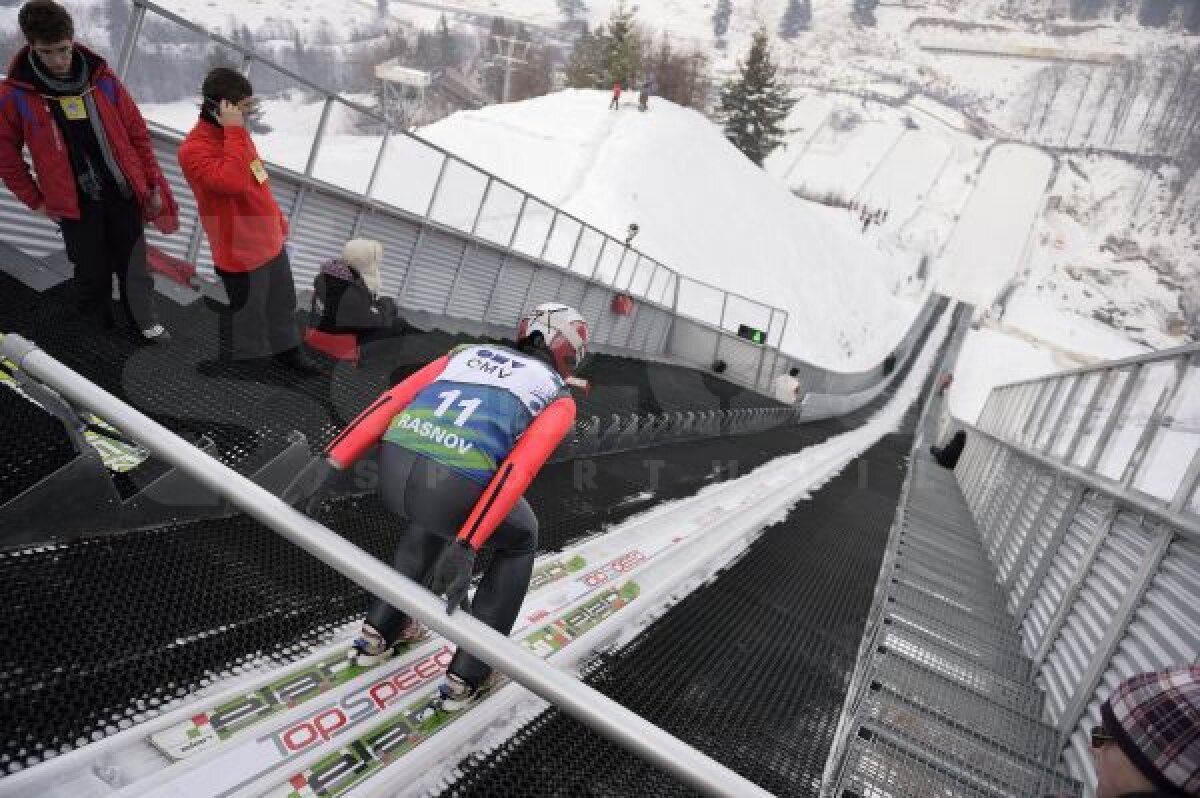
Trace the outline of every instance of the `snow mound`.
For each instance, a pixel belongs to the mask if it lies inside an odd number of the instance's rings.
[[[863,239],[846,213],[796,199],[783,184],[755,166],[727,142],[719,128],[698,113],[653,97],[649,113],[638,113],[633,96],[616,112],[608,110],[608,92],[569,90],[536,99],[456,114],[422,130],[420,135],[621,239],[630,222],[641,227],[635,246],[680,273],[789,311],[790,317],[781,347],[785,352],[834,370],[855,371],[875,366],[892,349],[914,319],[922,298],[911,288],[914,257],[884,253]],[[725,325],[737,329],[736,317]]]

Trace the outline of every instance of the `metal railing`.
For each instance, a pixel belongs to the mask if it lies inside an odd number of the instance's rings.
[[[145,0],[135,0],[114,63],[136,93],[170,68],[170,86],[198,85],[211,64],[223,61],[248,73],[264,98],[266,124],[282,108],[271,97],[283,97],[288,114],[276,131],[254,134],[271,167],[272,184],[280,206],[292,222],[291,253],[297,284],[304,287],[352,235],[381,239],[387,252],[381,269],[384,288],[407,309],[457,321],[492,324],[509,330],[530,305],[557,298],[577,305],[591,321],[598,350],[666,358],[707,370],[718,360],[726,364],[725,378],[768,395],[775,377],[797,366],[805,394],[832,397],[822,416],[844,412],[887,382],[881,366],[848,374],[802,362],[779,351],[790,319],[786,311],[682,275],[603,231],[408,131],[392,129],[381,116],[240,45]],[[175,105],[144,104],[160,163],[181,207],[181,231],[167,238],[150,230],[149,242],[166,253],[189,260],[211,278],[213,266],[195,204],[177,163],[176,150],[192,114]],[[0,236],[34,255],[62,250],[53,224],[31,214],[6,191],[0,195]],[[931,296],[896,352],[909,351],[938,299]],[[766,331],[766,345],[755,344],[735,335],[740,323]],[[611,300],[620,293],[637,298],[630,316],[613,313]],[[312,100],[309,114],[292,102],[297,92]]]
[[[16,335],[6,336],[0,344],[0,355],[15,362],[26,373],[62,394],[70,401],[108,419],[152,453],[225,498],[251,516],[366,589],[484,659],[532,691],[596,731],[705,794],[719,796],[768,796],[767,792],[585,684],[550,665],[467,614],[446,615],[443,601],[322,525],[306,517],[263,488],[225,466]]]
[[[275,161],[298,175],[349,191],[363,199],[401,210],[594,280],[615,290],[671,307],[701,321],[735,332],[740,322],[767,330],[769,344],[779,344],[787,324],[787,311],[685,276],[577,217],[408,130],[393,128],[384,116],[263,57],[247,47],[210,31],[148,0],[133,0],[133,11],[119,52],[118,71],[123,80],[136,80],[140,58],[165,47],[178,54],[182,43],[173,40],[160,44],[144,41],[147,19],[168,23],[196,37],[192,45],[206,54],[205,67],[222,57],[256,82],[300,90],[321,103],[320,117],[304,131],[306,155],[302,162],[296,154]],[[354,156],[353,163],[372,163],[371,169],[343,170],[345,162],[330,153],[330,142],[338,125],[370,133],[356,136],[355,149],[372,153],[366,158]],[[392,171],[403,165],[403,181],[381,181],[385,163]],[[294,216],[302,209],[302,200],[291,211]],[[154,107],[146,115],[157,122]],[[271,122],[269,109],[264,121]]]
[[[1072,775],[1094,787],[1095,775],[1086,730],[1099,721],[1099,703],[1120,680],[1136,673],[1200,659],[1200,463],[1200,345],[1192,345],[994,388],[976,426],[963,424],[969,441],[956,472],[981,533],[1039,684],[1046,690],[1045,718],[1058,732],[1060,750]]]

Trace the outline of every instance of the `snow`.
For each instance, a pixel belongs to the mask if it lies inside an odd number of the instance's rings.
[[[1041,376],[1063,370],[1062,366],[1056,359],[1053,351],[1043,346],[990,329],[973,330],[968,333],[953,371],[954,379],[948,393],[951,413],[956,418],[972,424],[976,423],[992,388],[998,385]]]
[[[1053,169],[1053,161],[1043,153],[1028,147],[1004,144],[993,149],[980,176],[974,193],[955,229],[954,235],[935,267],[938,288],[941,292],[982,308],[990,306],[1002,289],[1022,267],[1031,234],[1031,227],[1039,211],[1047,181]]]
[[[569,90],[546,97],[454,115],[421,131],[423,136],[618,237],[631,222],[640,226],[636,245],[646,253],[691,278],[721,286],[791,313],[782,349],[809,361],[838,370],[858,370],[880,362],[915,316],[921,297],[905,288],[903,296],[895,296],[915,267],[912,256],[886,253],[862,240],[845,213],[797,200],[780,184],[733,149],[718,129],[698,113],[658,99],[644,115],[627,106],[615,113],[607,110],[606,92]],[[681,297],[681,308],[715,320],[721,298],[699,287]],[[746,318],[738,317],[725,322],[732,330]]]

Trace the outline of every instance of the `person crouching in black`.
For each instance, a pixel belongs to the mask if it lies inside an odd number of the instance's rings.
[[[379,270],[384,248],[380,242],[367,239],[353,239],[346,243],[341,257],[326,262],[315,279],[312,307],[312,326],[323,332],[339,334],[355,334],[360,347],[402,335],[410,328],[403,319],[399,317],[395,303],[390,297],[383,296]]]

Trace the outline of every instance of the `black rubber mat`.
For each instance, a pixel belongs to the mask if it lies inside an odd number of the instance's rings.
[[[360,616],[367,602],[360,589],[248,518],[238,517],[133,532],[0,554],[0,775],[34,764],[50,754],[111,734],[157,712],[168,701],[182,698],[215,678],[261,658],[281,663],[304,657],[339,625]],[[448,348],[455,340],[443,334],[410,335],[386,365],[305,381],[274,372],[253,381],[197,373],[215,333],[210,311],[198,305],[187,309],[161,303],[177,340],[164,347],[143,347],[130,335],[89,332],[63,309],[67,296],[32,297],[41,307],[16,301],[0,279],[0,323],[37,341],[51,353],[175,429],[216,438],[226,461],[246,471],[281,444],[286,431],[299,428],[320,444],[382,389],[395,372],[411,369]],[[774,458],[856,426],[887,397],[849,417],[755,435],[700,441],[546,467],[528,494],[541,519],[541,550],[555,550],[663,500],[690,494],[706,483],[735,476]],[[321,520],[379,557],[390,554],[398,524],[373,498],[342,500],[326,508]],[[637,368],[649,369],[645,380],[633,374],[625,385],[651,384],[648,401],[670,410],[669,402],[715,403],[718,398],[692,395],[695,372],[613,359],[607,367],[627,375]],[[676,394],[653,386],[660,380],[677,388]]]
[[[158,309],[175,339],[165,345],[146,344],[131,329],[102,330],[74,314],[74,289],[71,280],[40,295],[6,274],[0,274],[0,332],[20,333],[75,370],[192,441],[206,435],[215,442],[223,461],[244,473],[251,473],[284,448],[288,434],[294,430],[304,433],[314,450],[321,448],[385,388],[468,338],[437,332],[420,332],[374,350],[358,369],[316,356],[328,373],[305,380],[274,364],[245,368],[217,362],[217,312],[202,301],[185,308],[160,298]],[[688,368],[596,354],[589,363],[587,376],[595,386],[587,396],[577,396],[579,418],[613,413],[703,410],[725,407],[779,407],[774,400]],[[20,456],[21,447],[6,447],[0,454],[0,469],[10,468],[3,461]]]
[[[4,420],[5,444],[0,457],[0,506],[68,463],[76,456],[76,451],[61,423],[55,418],[10,388],[0,385],[0,419]]]
[[[594,657],[583,669],[584,680],[596,689],[776,795],[817,796],[870,607],[907,466],[921,402],[909,409],[898,433],[886,436],[811,498],[796,505],[785,521],[769,528],[732,566],[667,612],[628,644]],[[643,761],[554,708],[548,708],[492,751],[459,762],[455,781],[442,792],[443,798],[501,798],[505,796],[692,796],[695,792],[671,775]],[[931,389],[932,374],[925,384],[923,396]]]

